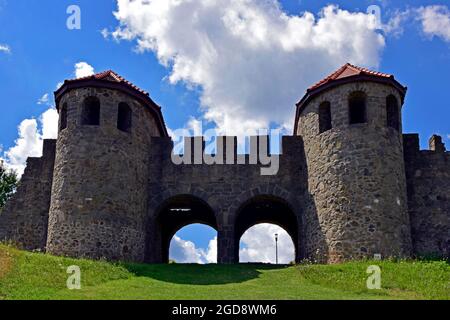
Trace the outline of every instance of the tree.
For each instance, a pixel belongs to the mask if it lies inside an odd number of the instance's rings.
[[[18,183],[18,179],[17,174],[13,171],[7,169],[2,161],[0,161],[0,211],[4,206],[6,202],[15,191]]]

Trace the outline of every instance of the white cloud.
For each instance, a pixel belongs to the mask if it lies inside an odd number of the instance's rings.
[[[204,119],[215,122],[222,133],[243,135],[245,131],[269,127],[272,122],[291,129],[295,110],[294,105],[304,93],[306,88],[346,62],[350,62],[369,67],[378,67],[380,55],[385,45],[385,38],[374,29],[373,15],[362,13],[353,13],[331,5],[326,7],[316,16],[308,12],[298,16],[291,16],[284,12],[277,1],[235,0],[197,0],[193,1],[165,0],[117,0],[118,6],[115,16],[121,25],[111,35],[118,40],[136,40],[139,51],[154,51],[162,65],[170,69],[169,81],[173,84],[183,81],[188,87],[201,89],[201,103]]]
[[[49,94],[47,93],[43,95],[37,102],[38,105],[48,104],[49,102]]]
[[[4,158],[0,158],[0,160],[3,160],[7,167],[16,171],[22,177],[26,164],[27,157],[42,157],[43,139],[57,139],[57,134],[58,114],[55,108],[50,108],[41,115],[38,120],[34,119],[24,119],[18,127],[18,138],[15,142],[15,145],[4,153]]]
[[[5,159],[3,159],[7,167],[14,170],[21,176],[25,168],[25,164],[28,157],[37,157],[41,156],[42,152],[42,140],[41,136],[38,131],[38,122],[34,119],[27,119],[22,121],[18,128],[19,138],[15,141],[15,145],[7,151],[5,153]]]
[[[11,53],[11,50],[9,46],[5,44],[0,44],[0,52],[1,52],[9,54]]]
[[[178,263],[195,263],[204,264],[203,253],[202,249],[197,249],[194,243],[190,241],[183,240],[177,236],[174,236],[171,242],[170,247],[170,259],[174,260]]]
[[[217,237],[216,237],[210,241],[206,252],[204,255],[204,259],[205,259],[207,263],[217,263]]]
[[[89,76],[95,74],[94,69],[92,66],[85,62],[79,62],[75,64],[75,74],[76,78],[80,78]]]
[[[217,263],[217,237],[211,240],[210,241],[207,249],[197,248],[195,244],[190,241],[185,241],[176,235],[171,239],[170,250],[170,259],[175,261],[178,263],[195,263],[200,264],[213,263]]]
[[[194,117],[190,116],[189,119],[182,128],[175,129],[167,128],[169,136],[170,136],[175,140],[179,139],[180,137],[195,136],[203,136],[205,133],[203,128],[203,124],[202,119],[198,119]]]
[[[394,13],[386,24],[382,24],[381,28],[385,33],[394,37],[398,37],[402,35],[404,31],[403,25],[411,16],[412,11],[408,9],[408,10],[403,11],[399,11],[399,10]]]
[[[295,260],[295,250],[292,239],[284,229],[278,226],[270,224],[260,224],[251,228],[242,236],[241,240],[243,247],[240,251],[240,262],[251,262],[276,263],[275,233],[279,235],[278,246],[278,251],[279,263],[287,264]]]
[[[15,142],[15,145],[3,153],[3,156],[0,156],[0,160],[3,160],[7,167],[16,171],[20,177],[23,173],[26,165],[26,161],[28,157],[38,157],[42,156],[43,139],[56,139],[58,134],[58,113],[55,107],[51,107],[41,114],[37,120],[33,118],[23,120],[18,127],[18,138]],[[94,68],[83,61],[79,63],[75,64],[75,74],[78,78],[94,72]],[[37,104],[45,104],[50,105],[49,93],[45,93],[38,101]]]
[[[44,112],[40,117],[41,126],[42,130],[42,138],[45,139],[56,139],[58,134],[58,123],[59,117],[58,113],[56,109],[52,107]]]
[[[432,37],[436,36],[441,38],[445,41],[450,42],[450,11],[448,7],[443,5],[430,5],[432,6],[422,7],[417,10],[418,14],[418,18],[421,22],[423,31],[428,36]]]
[[[278,249],[279,263],[287,264],[295,260],[295,249],[291,238],[285,230],[278,226],[270,224],[259,224],[247,230],[241,238],[242,247],[240,250],[240,262],[244,263],[249,262],[276,263],[275,244],[274,235],[279,234]],[[198,248],[193,242],[184,240],[177,236],[174,236],[170,245],[170,259],[174,260],[179,263],[196,263],[200,264],[211,263],[217,263],[217,236],[209,242],[208,249]]]

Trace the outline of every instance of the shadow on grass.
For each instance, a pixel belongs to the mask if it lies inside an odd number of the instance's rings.
[[[155,265],[133,264],[123,264],[123,267],[138,277],[145,277],[169,283],[195,285],[216,285],[236,283],[240,283],[258,278],[263,270],[273,270],[286,268],[288,266],[276,265],[253,264],[218,265],[214,264],[207,265],[185,264],[161,264]]]

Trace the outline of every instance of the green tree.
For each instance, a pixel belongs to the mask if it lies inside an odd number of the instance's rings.
[[[15,191],[18,183],[18,179],[17,174],[13,171],[7,169],[2,161],[0,161],[0,212],[6,202],[9,198]]]

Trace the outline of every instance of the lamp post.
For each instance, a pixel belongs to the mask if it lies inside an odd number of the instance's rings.
[[[276,263],[278,266],[278,234],[275,234],[276,251]]]

